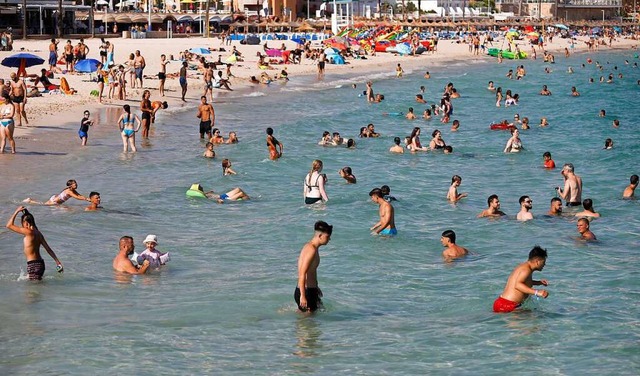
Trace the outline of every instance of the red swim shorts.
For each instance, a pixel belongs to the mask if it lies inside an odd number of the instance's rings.
[[[497,313],[506,313],[514,311],[514,310],[520,306],[520,303],[518,303],[505,299],[500,296],[494,301],[493,307],[493,311]]]

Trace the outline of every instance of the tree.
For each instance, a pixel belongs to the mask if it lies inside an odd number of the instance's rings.
[[[62,36],[62,15],[63,13],[62,0],[58,0],[58,7],[57,22],[56,33],[59,38],[63,37]]]

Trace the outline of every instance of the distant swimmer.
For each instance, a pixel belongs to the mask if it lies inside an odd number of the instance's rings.
[[[551,216],[561,216],[562,214],[562,209],[563,205],[562,200],[556,197],[555,197],[551,199],[550,205],[550,209],[547,214]]]
[[[103,209],[103,208],[104,207],[100,206],[101,200],[100,193],[93,191],[89,194],[89,199],[90,205],[85,208],[85,211],[97,211]]]
[[[601,109],[599,113],[599,117],[606,117],[606,111],[605,109]]]
[[[496,217],[505,216],[506,214],[500,210],[500,203],[499,199],[497,195],[494,194],[489,196],[487,200],[488,208],[482,211],[478,216],[478,218],[489,217]]]
[[[266,130],[266,142],[268,147],[269,153],[269,158],[272,160],[276,160],[282,157],[283,151],[283,144],[276,139],[273,135],[273,130],[270,126]]]
[[[27,262],[27,272],[29,280],[42,280],[45,270],[45,263],[40,254],[40,246],[44,247],[47,252],[56,263],[56,268],[59,273],[63,273],[63,266],[53,250],[48,244],[44,236],[37,227],[33,215],[23,206],[19,206],[14,212],[6,224],[6,228],[14,232],[24,236],[23,246],[24,245],[23,251]],[[18,213],[22,213],[21,222],[21,226],[16,226],[14,223]]]
[[[232,164],[230,160],[228,159],[223,159],[221,163],[221,165],[223,172],[223,176],[235,175],[237,174],[232,168]]]
[[[380,187],[381,192],[383,196],[383,199],[388,202],[397,201],[397,199],[393,196],[390,195],[390,188],[388,185],[384,185]]]
[[[559,196],[561,198],[566,201],[566,206],[581,206],[582,180],[579,176],[574,173],[574,166],[570,163],[566,163],[563,167],[561,173],[565,179],[564,188],[562,189],[558,187],[555,188],[556,192]]]
[[[614,119],[612,124],[614,128],[618,128],[620,125],[620,121],[618,119]]]
[[[205,191],[201,185],[196,183],[191,186],[190,190],[198,192],[206,197],[206,198],[214,200],[219,204],[223,204],[225,200],[231,201],[248,200],[251,198],[241,189],[237,187],[223,194],[216,194],[213,190]]]
[[[395,226],[394,215],[394,208],[389,202],[384,199],[384,195],[380,188],[375,188],[370,191],[369,195],[372,201],[379,205],[379,221],[369,229],[377,234],[389,236],[394,236],[398,233]]]
[[[533,204],[532,199],[528,196],[521,196],[519,200],[520,207],[520,211],[517,213],[516,218],[519,221],[525,221],[533,219],[533,215],[531,211]]]
[[[355,176],[352,171],[351,167],[346,166],[339,170],[339,174],[347,183],[348,184],[356,184],[357,180]]]
[[[575,214],[576,217],[585,217],[590,220],[593,218],[599,218],[600,214],[596,212],[593,208],[593,202],[591,199],[587,198],[588,199],[583,200],[583,206],[584,210],[580,212]]]
[[[425,104],[427,103],[426,99],[425,101],[422,94],[417,94],[415,99],[417,103]]]
[[[323,294],[318,285],[317,271],[320,261],[319,248],[324,245],[328,244],[331,238],[333,227],[323,221],[317,221],[314,225],[314,234],[311,240],[304,245],[300,253],[298,261],[298,282],[294,294],[294,299],[298,307],[301,312],[315,312],[318,308],[322,307],[322,300]]]
[[[128,258],[134,253],[135,245],[132,237],[128,236],[123,236],[119,242],[119,252],[114,259],[112,265],[114,270],[119,272],[138,275],[146,272],[150,265],[149,261],[145,260],[141,266],[137,266]]]
[[[455,203],[463,198],[468,196],[468,194],[466,193],[458,193],[457,188],[461,185],[462,179],[459,175],[454,175],[451,180],[451,184],[447,194],[447,199],[451,202]]]
[[[310,171],[306,176],[304,180],[303,197],[306,205],[310,205],[320,201],[327,202],[328,198],[327,194],[325,190],[325,186],[327,179],[325,174],[321,174],[323,167],[323,162],[320,160],[314,160]]]
[[[548,121],[546,117],[542,117],[540,122],[539,127],[548,127],[549,125]]]
[[[466,256],[468,253],[467,249],[456,244],[456,233],[452,230],[447,230],[443,232],[440,240],[445,249],[442,254],[445,261],[449,261]]]
[[[494,82],[489,80],[487,89],[491,91],[495,91],[496,89],[494,85]]]
[[[580,235],[581,240],[592,241],[597,240],[597,239],[594,233],[590,231],[590,224],[588,219],[586,218],[579,218],[577,224],[577,230]]]
[[[605,143],[603,149],[605,150],[609,150],[613,148],[614,144],[613,140],[611,138],[607,138],[605,141]]]
[[[427,147],[423,147],[421,144],[419,136],[420,136],[421,131],[420,127],[414,127],[414,128],[410,136],[410,141],[408,145],[408,149],[413,152],[420,151],[426,151],[430,149]]]
[[[551,155],[551,153],[547,151],[543,155],[543,164],[544,168],[549,169],[553,169],[556,167]]]
[[[634,196],[635,189],[637,188],[639,181],[639,176],[635,174],[630,177],[630,184],[624,189],[623,194],[623,198],[633,198]]]
[[[88,197],[83,196],[77,192],[78,185],[75,180],[68,180],[66,184],[66,188],[62,190],[62,192],[57,195],[53,195],[49,200],[43,203],[34,200],[30,198],[26,198],[23,202],[32,204],[55,205],[60,205],[66,202],[68,199],[73,198],[83,201],[90,201]]]
[[[203,157],[207,158],[211,158],[211,159],[215,158],[216,154],[213,147],[214,146],[212,142],[207,142],[205,148],[205,150],[203,154]]]
[[[460,121],[456,119],[457,120],[453,120],[451,130],[451,132],[457,132],[459,129],[460,125]]]
[[[442,139],[442,135],[440,131],[436,128],[432,133],[432,140],[430,141],[429,148],[432,150],[436,150],[443,149],[446,145],[445,141]]]
[[[575,97],[580,96],[580,94],[577,90],[577,89],[574,85],[571,89],[571,95]]]
[[[404,147],[401,146],[401,141],[400,137],[395,137],[394,140],[394,144],[389,150],[390,152],[395,153],[403,154],[404,152]]]
[[[515,153],[521,151],[523,148],[521,139],[519,137],[519,130],[514,128],[510,130],[512,135],[511,137],[506,144],[504,149],[503,152],[506,153]]]
[[[414,112],[414,111],[413,107],[409,107],[408,112],[405,116],[405,118],[411,120],[415,120],[417,118]]]
[[[424,75],[423,77],[426,79],[430,79],[431,75],[430,77],[430,73],[428,70]]]
[[[530,252],[527,261],[517,266],[512,272],[509,277],[502,293],[494,302],[493,307],[493,311],[497,313],[506,313],[511,312],[518,308],[530,295],[539,296],[546,299],[549,295],[548,291],[541,289],[533,289],[533,286],[540,286],[538,285],[548,286],[548,281],[544,279],[540,280],[533,280],[532,276],[535,271],[542,271],[546,263],[547,255],[547,251],[536,245]]]
[[[542,89],[539,94],[544,96],[548,96],[552,95],[550,90],[548,90],[547,85],[543,85]]]

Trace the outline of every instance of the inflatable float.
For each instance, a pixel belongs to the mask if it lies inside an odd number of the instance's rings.
[[[517,128],[512,124],[507,123],[509,122],[504,121],[500,123],[494,123],[490,124],[490,129],[493,130],[508,130],[510,131]]]
[[[186,192],[186,196],[188,197],[201,198],[207,198],[202,188],[199,183],[195,183],[191,185],[191,186]]]
[[[515,52],[510,51],[506,50],[501,50],[497,48],[489,48],[488,51],[488,55],[495,57],[497,57],[500,52],[502,52],[502,57],[508,59],[526,59],[528,55],[524,52],[520,51],[517,56]]]

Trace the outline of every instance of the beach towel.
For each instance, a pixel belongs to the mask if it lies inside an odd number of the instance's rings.
[[[62,77],[60,80],[60,91],[67,95],[72,95],[76,92],[75,91],[70,88],[68,83],[65,77]]]

